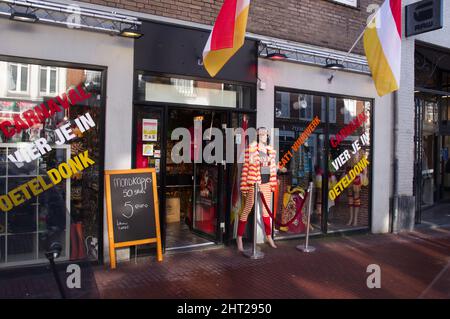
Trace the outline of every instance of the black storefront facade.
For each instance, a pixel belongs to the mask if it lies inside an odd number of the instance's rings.
[[[246,40],[244,45],[214,79],[209,76],[202,63],[202,53],[210,32],[208,31],[174,25],[144,21],[142,25],[142,32],[146,35],[135,42],[134,55],[134,72],[132,168],[156,168],[157,174],[163,249],[167,251],[225,244],[233,238],[233,223],[230,212],[232,198],[238,190],[234,185],[239,178],[236,161],[232,163],[209,161],[201,156],[201,151],[195,150],[191,140],[191,162],[175,163],[172,157],[172,151],[177,142],[171,134],[178,128],[183,128],[192,133],[195,125],[200,125],[203,139],[202,146],[203,151],[213,139],[207,129],[219,129],[225,137],[225,128],[256,127],[257,41]],[[223,151],[227,152],[225,145]]]

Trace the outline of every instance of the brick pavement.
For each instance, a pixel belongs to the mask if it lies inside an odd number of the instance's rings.
[[[300,240],[277,242],[279,248],[274,250],[266,246],[261,247],[266,254],[265,259],[256,261],[250,260],[237,253],[233,247],[229,247],[191,252],[175,253],[166,255],[163,263],[157,263],[154,257],[139,258],[137,265],[132,262],[119,264],[117,270],[111,270],[104,266],[83,268],[82,290],[69,290],[68,295],[72,298],[173,298],[189,299],[210,298],[276,298],[450,298],[450,226],[438,228],[420,228],[415,232],[396,235],[358,235],[312,239],[312,244],[318,249],[315,253],[307,255],[297,251],[295,247]],[[60,298],[53,278],[47,269],[36,273],[24,273],[13,276],[0,272],[0,298]],[[366,285],[366,267],[370,264],[378,264],[381,268],[381,289],[369,290]]]
[[[279,248],[275,250],[263,246],[266,257],[262,260],[256,261],[250,260],[236,253],[232,247],[213,250],[181,253],[165,256],[165,261],[159,264],[149,258],[141,259],[137,264],[122,264],[115,270],[101,270],[94,272],[101,298],[180,298],[184,299],[211,298],[400,298],[450,298],[450,227],[441,229],[422,229],[414,233],[395,235],[360,235],[331,238],[313,239],[312,244],[317,247],[317,252],[306,255],[295,250],[296,241],[278,242]],[[366,267],[370,264],[379,264],[382,272],[382,289],[369,290],[366,285]]]

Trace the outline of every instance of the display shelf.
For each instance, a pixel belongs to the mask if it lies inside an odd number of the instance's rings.
[[[49,193],[43,193],[31,198],[11,211],[2,213],[5,217],[2,221],[4,228],[4,232],[0,234],[3,256],[0,256],[0,268],[38,263],[48,261],[44,258],[41,258],[42,252],[47,248],[42,246],[42,235],[48,233],[42,226],[42,217],[52,213],[42,200]],[[71,155],[71,145],[51,145],[53,152],[48,153],[30,163],[26,163],[23,167],[19,168],[13,163],[8,160],[7,155],[15,152],[21,146],[15,143],[0,143],[0,153],[2,174],[0,177],[2,180],[0,187],[2,194],[7,194],[14,186],[24,184],[36,177],[41,176],[47,176],[41,172],[54,167],[46,167],[47,163],[43,161],[51,158],[55,166],[62,163],[67,162]],[[60,203],[65,206],[64,221],[64,229],[60,231],[60,236],[59,240],[64,244],[61,260],[67,260],[69,255],[70,247],[67,243],[69,243],[70,235],[70,199],[71,179],[64,180],[65,188],[63,202]],[[23,174],[23,172],[17,172],[17,170],[28,170],[28,174]],[[48,202],[54,204],[54,199],[50,198]],[[15,170],[16,175],[11,173],[11,170]],[[46,192],[56,191],[52,188]],[[31,229],[31,231],[23,231],[26,229]]]

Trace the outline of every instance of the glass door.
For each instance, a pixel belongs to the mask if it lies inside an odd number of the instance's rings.
[[[194,132],[198,137],[202,136],[202,142],[194,145],[193,149],[194,155],[193,194],[193,202],[192,231],[201,236],[209,238],[217,242],[221,241],[220,221],[224,218],[222,217],[223,197],[221,195],[224,190],[222,186],[223,184],[224,155],[225,155],[224,149],[225,143],[224,139],[225,133],[224,129],[227,124],[227,117],[225,112],[205,111],[193,118],[194,124]]]

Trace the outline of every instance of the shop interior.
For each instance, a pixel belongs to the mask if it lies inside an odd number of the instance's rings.
[[[172,149],[178,141],[168,139],[166,151],[166,220],[167,224],[166,233],[166,247],[180,247],[210,242],[216,239],[219,202],[219,171],[222,167],[221,163],[206,164],[207,159],[202,157],[202,153],[192,139],[196,135],[204,138],[201,143],[203,151],[214,138],[209,129],[214,128],[222,129],[222,124],[226,122],[226,114],[222,112],[178,109],[169,109],[168,136],[171,136],[173,130],[182,127],[188,129],[191,134],[191,163],[185,163],[175,164],[172,158]]]

